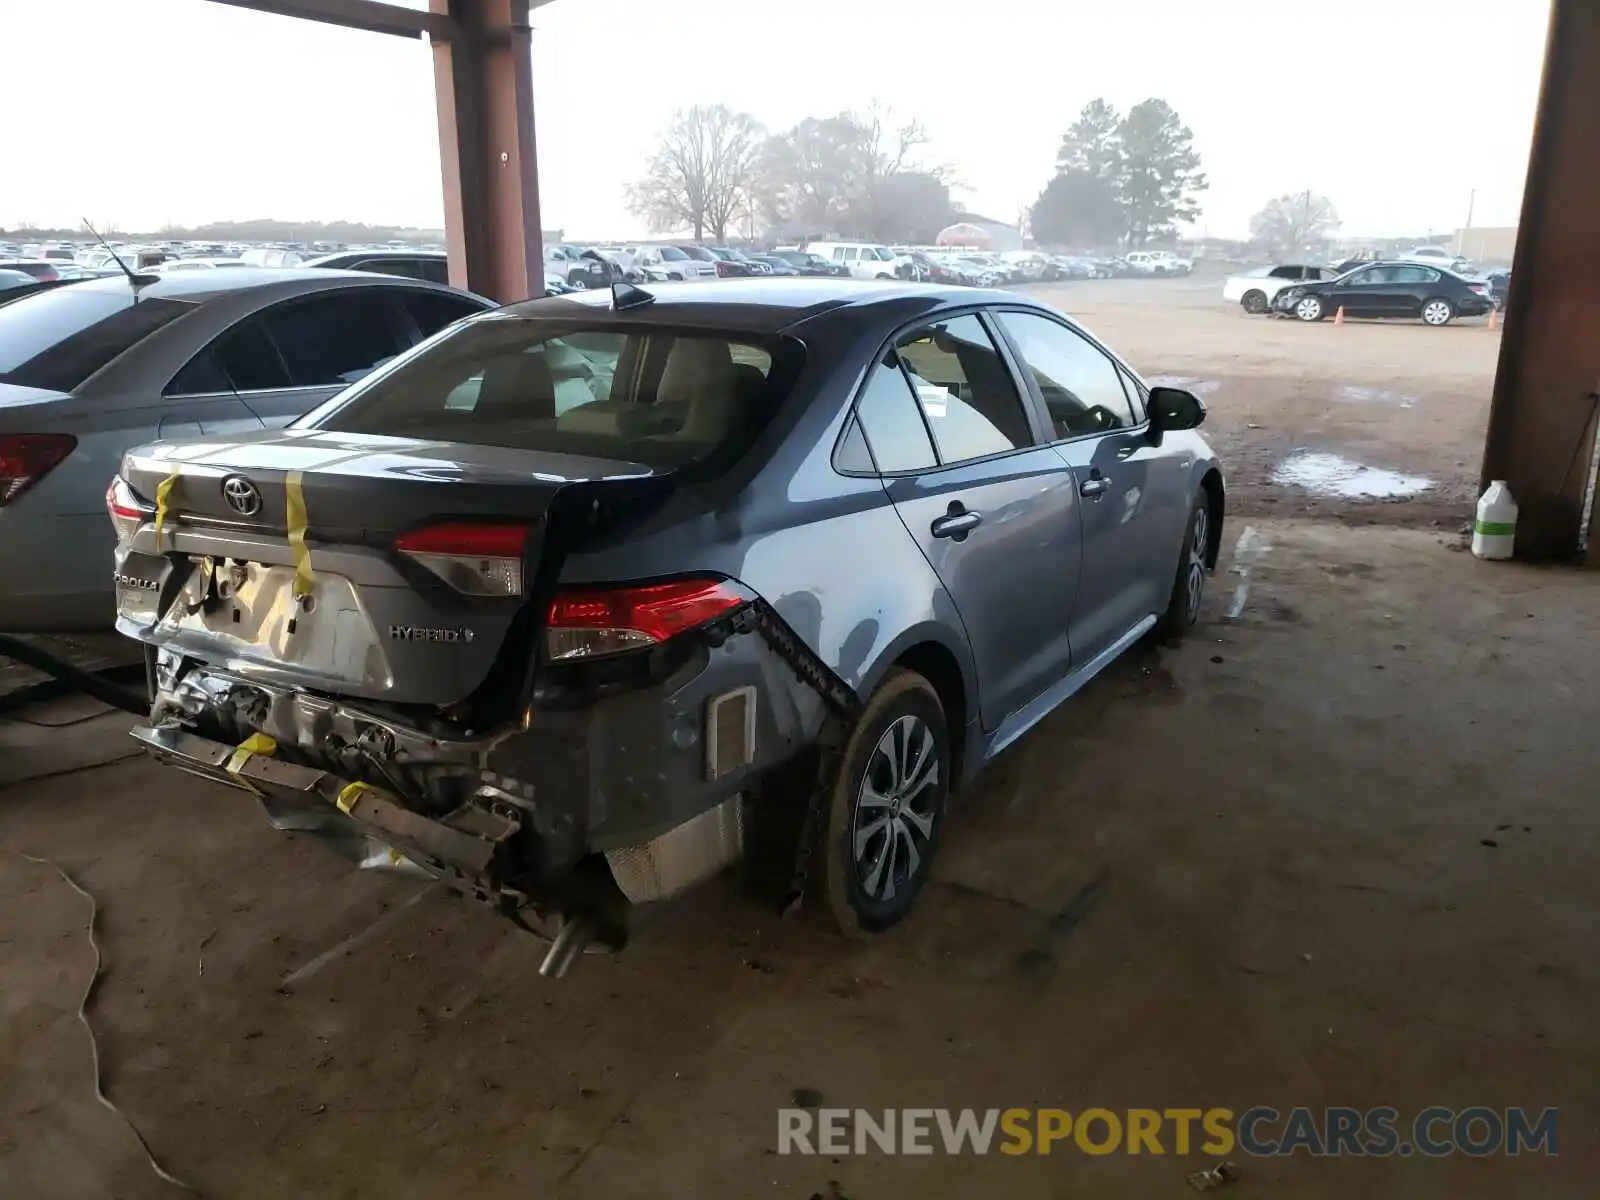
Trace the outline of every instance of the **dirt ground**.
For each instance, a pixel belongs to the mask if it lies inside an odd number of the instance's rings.
[[[1455,530],[1471,520],[1500,338],[1484,318],[1462,319],[1438,330],[1410,321],[1347,321],[1340,326],[1249,315],[1221,299],[1222,279],[1118,280],[1041,285],[1031,292],[1076,317],[1149,379],[1192,388],[1210,408],[1205,430],[1227,466],[1231,509],[1251,516],[1333,516],[1348,522],[1417,525]],[[1426,479],[1431,486],[1409,498],[1377,499],[1318,495],[1295,485],[1272,482],[1273,471],[1298,450],[1337,454],[1359,464]]]
[[[57,859],[99,900],[107,973],[91,1008],[111,1092],[169,1168],[215,1197],[684,1196],[1036,1198],[1185,1196],[1200,1155],[890,1158],[777,1156],[777,1110],[807,1087],[831,1107],[1288,1107],[1561,1106],[1559,1158],[1238,1159],[1243,1178],[1220,1195],[1281,1198],[1592,1197],[1600,1116],[1600,875],[1594,870],[1593,733],[1600,658],[1576,652],[1600,638],[1600,577],[1473,561],[1437,532],[1240,518],[1196,637],[1126,658],[1012,752],[953,813],[933,887],[907,925],[870,945],[848,945],[750,906],[720,879],[663,911],[620,959],[589,957],[560,984],[538,978],[539,946],[483,911],[394,876],[365,875],[264,825],[249,800],[137,759],[0,792],[0,846]],[[140,1200],[180,1194],[153,1178],[124,1128],[92,1100],[88,1042],[72,1015],[91,964],[83,902],[47,869],[0,852],[0,1197]],[[283,978],[365,929],[367,938],[283,995]],[[1335,335],[1287,326],[1273,337]]]
[[[560,984],[537,977],[541,946],[482,911],[403,877],[364,874],[265,825],[249,799],[135,759],[0,789],[0,848],[57,859],[99,900],[106,971],[91,1008],[110,1093],[137,1122],[163,1163],[211,1197],[430,1197],[484,1194],[590,1197],[763,1196],[850,1200],[1184,1196],[1201,1155],[951,1158],[777,1156],[777,1110],[808,1088],[828,1107],[1290,1107],[1560,1106],[1559,1158],[1241,1158],[1235,1197],[1590,1197],[1600,1162],[1600,889],[1592,743],[1600,659],[1575,651],[1600,635],[1600,579],[1581,573],[1478,563],[1459,551],[1458,529],[1469,517],[1499,337],[1474,320],[1437,331],[1413,324],[1304,325],[1249,317],[1219,300],[1220,280],[1083,282],[1038,289],[1119,349],[1146,375],[1201,391],[1230,479],[1228,550],[1196,637],[1129,656],[1006,756],[954,810],[932,888],[908,925],[869,945],[848,945],[754,907],[722,879],[657,912],[621,958],[590,957]],[[0,1197],[140,1200],[182,1194],[155,1179],[124,1126],[93,1101],[88,1043],[73,1014],[91,966],[85,903],[48,869],[0,851]],[[1431,486],[1404,500],[1318,495],[1272,475],[1302,450],[1425,478]],[[88,763],[121,753],[121,726],[112,718],[57,729],[15,728],[7,746]]]

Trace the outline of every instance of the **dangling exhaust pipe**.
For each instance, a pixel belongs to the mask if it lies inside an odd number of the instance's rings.
[[[560,928],[539,969],[540,977],[560,980],[565,977],[571,966],[583,953],[595,934],[596,926],[592,918],[585,916],[569,917],[562,917]]]

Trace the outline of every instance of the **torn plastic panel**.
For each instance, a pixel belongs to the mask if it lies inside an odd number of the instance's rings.
[[[626,926],[608,897],[637,903],[668,898],[727,866],[742,850],[741,796],[757,791],[762,774],[784,764],[815,739],[832,705],[851,703],[852,694],[812,660],[768,606],[759,601],[653,651],[547,671],[519,723],[474,736],[437,716],[281,687],[167,651],[158,653],[152,723],[135,734],[166,762],[258,793],[275,827],[316,834],[348,858],[383,866],[390,851],[510,915],[524,908],[558,919],[610,912],[594,933],[613,946],[626,939]],[[230,778],[225,755],[258,734],[272,740],[272,754],[251,757]],[[337,803],[354,782],[365,786],[349,807]],[[604,881],[594,877],[594,863],[608,863]]]

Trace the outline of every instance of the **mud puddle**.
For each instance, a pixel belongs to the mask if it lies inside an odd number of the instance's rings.
[[[1292,455],[1277,466],[1270,477],[1273,483],[1298,487],[1315,495],[1331,497],[1389,499],[1409,497],[1428,491],[1435,486],[1433,479],[1365,465],[1339,455],[1323,452],[1302,451]]]

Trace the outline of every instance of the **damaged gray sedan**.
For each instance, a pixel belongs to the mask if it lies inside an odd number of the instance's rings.
[[[559,975],[584,944],[623,945],[634,905],[670,897],[742,857],[752,887],[819,909],[850,934],[883,931],[907,914],[929,876],[948,795],[1142,636],[1191,627],[1220,541],[1224,485],[1189,392],[1152,388],[1073,322],[1020,296],[899,283],[769,279],[600,291],[518,304],[465,320],[401,356],[282,431],[157,444],[129,453],[107,496],[117,538],[118,629],[146,644],[154,707],[136,734],[162,761],[256,794],[278,828],[315,831],[364,858],[402,863],[443,879],[554,940],[546,972]]]

